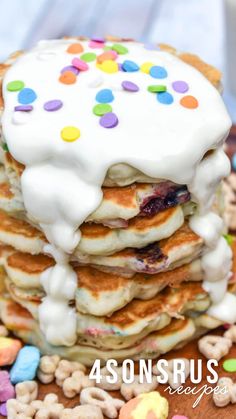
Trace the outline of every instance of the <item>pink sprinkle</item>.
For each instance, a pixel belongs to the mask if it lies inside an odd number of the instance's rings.
[[[72,61],[72,65],[82,71],[85,71],[89,69],[89,67],[87,63],[83,61],[78,58],[74,58]]]
[[[117,59],[118,55],[119,54],[115,51],[111,50],[109,50],[109,52],[112,56],[113,54],[114,60]]]
[[[175,415],[171,418],[174,419],[188,419],[188,417],[181,415]]]
[[[103,42],[98,42],[94,40],[91,40],[89,43],[89,47],[92,48],[103,48],[104,44]]]

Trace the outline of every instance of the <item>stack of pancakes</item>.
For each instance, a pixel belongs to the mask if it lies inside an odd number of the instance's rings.
[[[208,293],[202,287],[202,272],[200,258],[204,250],[203,240],[190,230],[188,220],[195,210],[195,206],[185,185],[177,185],[170,181],[149,178],[135,169],[122,164],[118,164],[110,168],[104,182],[102,203],[81,226],[82,239],[71,257],[71,264],[77,275],[78,283],[75,300],[69,303],[77,309],[77,343],[71,347],[57,347],[49,345],[40,329],[38,319],[38,307],[45,295],[41,282],[42,273],[54,265],[54,259],[47,254],[47,240],[38,225],[34,225],[27,215],[22,199],[20,179],[25,168],[11,156],[2,139],[3,148],[0,175],[0,233],[1,293],[0,308],[2,321],[17,335],[27,342],[37,345],[43,353],[57,353],[69,359],[78,360],[90,366],[97,357],[104,361],[110,358],[115,358],[120,361],[128,357],[137,358],[154,358],[172,349],[180,346],[209,329],[217,327],[221,322],[205,314],[211,303]],[[194,56],[184,54],[183,58],[202,71],[219,89],[220,79],[216,69],[204,64]],[[220,211],[221,204],[219,198],[215,203],[216,211]],[[10,63],[9,62],[1,67],[2,76]]]

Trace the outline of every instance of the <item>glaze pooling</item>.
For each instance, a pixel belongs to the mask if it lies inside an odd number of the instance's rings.
[[[102,199],[101,187],[108,169],[115,164],[122,163],[132,166],[152,178],[167,179],[179,184],[187,184],[198,206],[198,227],[192,226],[205,239],[209,252],[214,250],[212,245],[208,246],[208,238],[202,230],[202,224],[211,230],[217,247],[220,236],[220,221],[212,221],[210,210],[216,187],[220,180],[229,173],[230,166],[221,146],[231,126],[231,122],[219,93],[199,72],[169,53],[144,49],[143,45],[136,43],[128,43],[129,54],[118,56],[117,61],[132,60],[140,66],[146,61],[164,67],[169,75],[160,81],[166,85],[174,100],[170,106],[157,102],[156,95],[147,91],[147,87],[155,81],[150,75],[139,71],[128,73],[121,71],[111,74],[101,71],[94,62],[89,63],[89,71],[80,71],[73,86],[59,83],[60,70],[70,64],[73,55],[66,52],[71,40],[42,41],[33,49],[19,58],[6,74],[3,85],[5,107],[2,119],[3,135],[14,158],[26,166],[21,179],[21,185],[25,207],[30,218],[39,223],[51,245],[51,254],[62,255],[63,263],[58,259],[55,267],[49,269],[41,281],[48,294],[39,309],[40,324],[50,344],[71,346],[75,341],[76,322],[68,301],[74,297],[75,290],[72,286],[70,297],[66,293],[67,285],[74,281],[65,256],[72,254],[80,240],[79,226],[99,205]],[[113,129],[104,129],[92,110],[96,102],[95,98],[99,89],[112,89],[114,97],[112,107],[119,119],[119,124]],[[33,110],[26,116],[13,111],[17,103],[17,94],[7,91],[7,83],[13,80],[23,80],[26,86],[32,88],[37,94]],[[179,104],[183,95],[173,90],[172,83],[177,80],[185,80],[189,87],[188,93],[197,98],[199,105],[196,109],[186,109]],[[60,133],[65,126],[76,126],[80,131],[80,139],[70,143],[63,141]],[[64,104],[57,112],[46,112],[43,107],[44,103],[54,99],[61,100]],[[58,319],[50,311],[62,312],[65,319],[73,318],[71,327],[59,327]],[[139,91],[135,93],[124,91],[121,86],[123,80],[129,80],[139,86]],[[55,281],[53,292],[49,291],[56,271],[60,280]],[[209,149],[215,149],[214,153],[202,161],[202,157]],[[229,256],[226,249],[221,263],[228,262]],[[85,51],[89,50],[87,41],[81,41]],[[210,275],[212,267],[208,267],[206,277]],[[61,287],[62,277],[66,283]]]

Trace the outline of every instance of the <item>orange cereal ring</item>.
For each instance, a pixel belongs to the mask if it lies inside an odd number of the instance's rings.
[[[194,96],[188,95],[183,97],[182,97],[180,101],[180,104],[184,107],[190,109],[194,109],[198,107],[198,101]]]
[[[71,44],[67,49],[67,52],[73,54],[75,54],[82,53],[84,50],[83,46],[79,43],[75,43]]]
[[[59,78],[59,81],[64,84],[74,84],[76,81],[76,75],[71,71],[66,71],[62,73]]]

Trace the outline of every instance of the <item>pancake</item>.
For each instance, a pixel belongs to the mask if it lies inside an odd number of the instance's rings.
[[[78,321],[77,325],[78,341],[82,343],[98,347],[113,349],[129,347],[153,331],[161,329],[171,322],[171,318],[181,318],[181,315],[189,311],[200,312],[204,312],[210,306],[210,300],[206,292],[202,289],[201,284],[193,282],[189,282],[172,288],[168,287],[157,296],[149,300],[134,300],[120,310],[115,312],[109,317],[97,317],[80,313],[77,314]]]
[[[86,220],[86,222],[94,222],[102,224],[111,228],[121,228],[128,227],[128,220],[138,215],[150,217],[168,208],[174,207],[180,204],[186,204],[190,199],[190,195],[185,185],[177,185],[169,181],[152,184],[135,184],[125,187],[102,188],[103,194],[103,200],[99,206]],[[0,208],[7,212],[13,212],[24,211],[24,206],[18,192],[18,194],[14,194],[8,178],[9,174],[9,170],[5,170],[4,166],[0,166]],[[184,206],[184,213],[189,215],[193,210],[194,204],[192,203]],[[17,162],[7,152],[8,159],[8,163],[12,160],[16,166]]]
[[[161,290],[167,286],[173,286],[185,281],[200,281],[202,277],[202,273],[200,260],[196,260],[190,264],[185,265],[172,271],[152,275],[140,274],[136,274],[132,279],[128,279],[121,276],[102,272],[90,267],[76,266],[74,268],[78,278],[78,286],[76,292],[76,306],[78,311],[99,316],[109,315],[118,310],[134,299],[138,299],[147,300],[157,295]],[[11,288],[14,289],[17,295],[23,294],[36,295],[39,289],[38,295],[42,298],[43,292],[40,282],[40,276],[43,271],[54,265],[53,259],[45,255],[33,255],[16,251],[11,247],[2,245],[0,248],[0,263],[4,266],[7,276],[12,283]]]
[[[185,185],[175,185],[173,182],[167,181],[153,184],[135,184],[125,187],[103,187],[103,199],[99,207],[86,219],[89,221],[101,223],[110,227],[128,227],[128,220],[138,215],[151,216],[165,209],[188,202],[190,199],[190,195]]]
[[[100,224],[93,224],[83,223],[80,229],[82,236],[76,251],[78,254],[87,255],[108,255],[129,247],[141,248],[149,244],[171,236],[175,231],[181,227],[184,221],[184,215],[181,206],[178,206],[161,212],[151,217],[136,217],[129,221],[128,227],[123,229],[111,229]]]
[[[47,242],[45,236],[37,229],[24,220],[12,216],[1,210],[0,211],[0,242],[11,246],[23,252],[27,252],[33,254],[38,254],[42,252],[44,247]]]
[[[77,327],[78,341],[83,344],[110,349],[125,348],[132,345],[153,331],[160,330],[171,322],[171,318],[180,318],[185,313],[189,311],[198,312],[205,312],[211,303],[206,292],[202,289],[201,284],[193,282],[189,282],[185,284],[178,285],[174,288],[168,287],[157,296],[149,300],[134,300],[120,310],[115,312],[109,317],[98,317],[88,314],[83,314],[77,311]],[[39,290],[23,290],[15,286],[9,279],[5,279],[6,286],[12,298],[29,311],[36,320],[38,319],[38,308],[43,296]]]
[[[41,289],[40,278],[40,274],[45,270],[55,264],[54,260],[48,256],[42,254],[36,255],[32,255],[29,253],[25,253],[17,251],[13,248],[9,246],[0,245],[0,264],[3,265],[7,275],[12,282],[18,287],[24,290]]]
[[[89,264],[103,271],[115,273],[129,277],[133,276],[135,272],[140,272],[150,274],[154,274],[162,271],[166,271],[190,262],[199,257],[203,248],[203,240],[190,229],[186,222],[182,227],[175,232],[172,236],[165,240],[152,244],[141,249],[137,249],[129,248],[108,256],[81,255],[79,252],[75,251],[75,259],[81,264],[87,265]]]
[[[117,275],[102,272],[90,267],[79,267],[75,268],[78,278],[78,287],[76,291],[76,306],[78,311],[82,313],[92,314],[95,316],[107,316],[123,307],[134,299],[149,300],[155,296],[167,286],[173,286],[185,281],[200,281],[202,278],[202,273],[200,260],[196,260],[190,264],[185,265],[172,271],[152,275],[140,274],[136,274],[130,279]]]
[[[173,319],[171,323],[163,329],[153,333],[141,340],[138,344],[126,349],[110,350],[100,350],[94,347],[77,344],[71,347],[56,346],[52,346],[48,343],[40,330],[37,322],[32,317],[29,312],[18,304],[8,299],[0,298],[0,313],[4,324],[26,343],[36,345],[40,350],[42,354],[52,355],[57,354],[66,359],[83,363],[88,366],[92,366],[96,359],[100,359],[103,366],[109,358],[116,359],[119,363],[128,358],[135,359],[154,359],[166,353],[175,348],[179,348],[196,337],[206,332],[209,328],[196,325],[196,319],[187,318],[179,319]],[[208,318],[208,325],[210,325],[210,321]]]
[[[113,273],[117,272],[124,275],[131,276],[136,272],[155,273],[166,270],[172,269],[182,264],[190,262],[198,257],[202,249],[203,242],[202,239],[192,232],[186,223],[182,227],[175,232],[172,236],[167,239],[140,249],[129,248],[113,254],[104,256],[99,255],[83,255],[80,251],[76,250],[71,259],[82,264],[90,264],[105,270],[112,268]],[[0,210],[0,241],[5,244],[9,245],[20,251],[35,254],[43,253],[47,242],[45,237],[42,232],[24,220],[17,218]],[[168,236],[167,231],[170,233],[176,223],[182,221],[183,212],[179,206],[162,212],[151,218],[143,218],[147,221],[142,222],[142,217],[132,220],[130,229],[131,237],[134,237],[134,232],[139,230],[139,235],[140,241],[146,240],[145,235],[149,233],[149,239],[152,240],[154,234]],[[103,230],[108,234],[107,243],[111,240],[110,234],[117,234],[111,229],[93,224],[90,234],[94,239],[94,243],[91,244],[91,248],[95,249],[98,242],[101,247],[104,240]],[[102,237],[98,237],[96,227],[100,230]],[[126,240],[130,239],[128,231]],[[103,250],[106,248],[107,244],[103,246]],[[84,243],[82,238],[80,243]],[[168,216],[166,220],[166,213]]]

